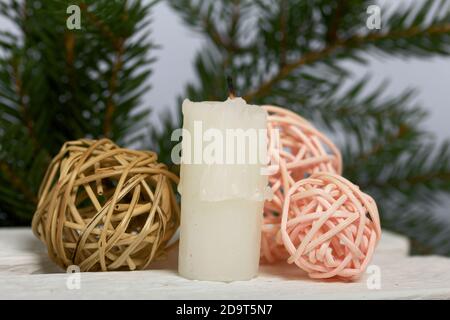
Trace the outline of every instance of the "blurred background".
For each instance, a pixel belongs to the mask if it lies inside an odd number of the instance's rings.
[[[51,157],[55,155],[64,141],[84,137],[108,137],[127,147],[157,149],[161,159],[170,165],[170,132],[179,125],[180,99],[187,97],[193,100],[224,100],[226,96],[225,73],[233,74],[238,93],[254,104],[272,103],[293,109],[327,132],[341,147],[346,165],[344,175],[374,196],[379,204],[384,227],[409,236],[413,242],[413,253],[450,255],[450,153],[446,142],[450,136],[448,94],[450,79],[450,1],[432,0],[370,1],[281,0],[239,1],[234,0],[88,1],[5,1],[1,3],[0,24],[0,144],[0,226],[28,225],[34,211],[39,184]],[[81,30],[67,30],[68,4],[78,4],[81,9]],[[366,25],[369,5],[378,5],[381,10],[381,29],[370,30]]]

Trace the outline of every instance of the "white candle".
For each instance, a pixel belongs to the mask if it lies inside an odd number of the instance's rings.
[[[266,112],[258,106],[247,105],[242,98],[233,98],[223,102],[193,102],[185,100],[182,107],[183,115],[183,158],[179,188],[181,195],[181,217],[179,259],[179,273],[186,278],[201,280],[229,281],[250,279],[257,275],[259,262],[261,225],[264,200],[267,186],[267,177],[262,173],[267,147],[267,136],[265,132],[267,116]]]

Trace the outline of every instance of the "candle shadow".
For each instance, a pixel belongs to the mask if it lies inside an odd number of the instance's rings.
[[[164,256],[152,262],[147,269],[150,270],[165,270],[170,271],[174,273],[178,273],[178,244],[172,246],[165,254]]]
[[[262,277],[267,276],[271,278],[279,278],[280,280],[291,281],[305,281],[319,283],[354,283],[359,281],[352,281],[348,279],[340,278],[335,277],[330,279],[313,279],[308,276],[307,273],[300,269],[294,264],[289,264],[283,261],[273,264],[262,264],[260,267],[259,276]]]
[[[18,273],[29,274],[47,274],[62,273],[65,271],[54,263],[49,257],[46,249],[44,244],[36,238],[30,234],[30,236],[27,235],[24,241],[24,251],[29,252],[29,258],[27,262],[23,265],[19,264],[14,267],[15,270],[10,270]]]
[[[27,262],[23,264],[18,264],[9,268],[11,272],[22,274],[44,274],[65,273],[65,270],[60,267],[51,260],[47,253],[45,245],[31,234],[30,235],[26,234],[23,240],[23,247],[21,248],[29,257]],[[166,255],[152,262],[147,269],[150,270],[167,270],[177,274],[178,256],[178,246],[176,245],[171,248],[166,254]]]
[[[271,278],[279,278],[283,280],[306,280],[304,281],[310,280],[306,273],[294,265],[288,264],[285,262],[280,262],[272,264],[260,264],[259,275],[261,277],[267,276]]]
[[[43,274],[64,273],[65,271],[54,263],[48,256],[44,245],[37,239],[30,235],[25,237],[26,238],[23,245],[22,250],[31,253],[30,259],[35,263],[19,264],[10,268],[10,272],[22,274]],[[342,279],[312,279],[303,271],[294,264],[289,264],[283,261],[273,264],[264,264],[260,265],[258,278],[263,279],[266,277],[272,280],[277,279],[285,281],[301,281],[329,283],[337,282],[342,283],[352,282]],[[165,255],[154,261],[150,264],[147,270],[164,270],[170,273],[178,275],[178,243],[169,249]]]

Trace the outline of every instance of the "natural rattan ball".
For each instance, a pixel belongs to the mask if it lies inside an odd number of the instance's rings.
[[[283,209],[281,227],[281,233],[283,242],[290,255],[288,262],[293,263],[305,271],[313,278],[344,278],[352,280],[358,278],[365,270],[372,257],[375,247],[381,236],[380,222],[377,207],[374,200],[345,178],[331,173],[315,173],[310,177],[295,183],[287,193]]]
[[[46,244],[50,258],[63,268],[72,265],[78,265],[81,271],[132,270],[146,268],[152,260],[162,254],[167,244],[179,225],[179,209],[173,190],[174,184],[178,183],[178,177],[167,170],[166,166],[157,162],[157,156],[155,152],[138,151],[120,148],[108,139],[100,140],[79,140],[65,143],[60,152],[52,161],[41,185],[37,210],[33,218],[32,227],[35,234]]]
[[[282,209],[286,191],[296,182],[315,172],[332,172],[342,174],[342,160],[341,153],[331,140],[318,130],[309,122],[294,112],[280,107],[266,105],[262,107],[269,113],[267,124],[269,143],[268,154],[271,159],[273,171],[269,178],[269,184],[272,189],[273,199],[265,202],[263,226],[262,227],[261,260],[270,263],[280,260],[284,260],[288,255],[281,241],[279,234]]]

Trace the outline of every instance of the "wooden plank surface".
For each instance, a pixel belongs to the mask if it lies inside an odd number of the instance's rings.
[[[176,250],[171,251],[167,260],[155,263],[151,270],[130,272],[107,272],[78,274],[80,289],[68,289],[67,283],[74,285],[74,275],[66,273],[49,261],[44,246],[32,235],[31,230],[24,228],[16,229],[0,229],[0,298],[5,299],[140,299],[363,299],[367,298],[382,299],[393,299],[450,298],[450,259],[435,256],[425,257],[408,257],[408,241],[404,238],[385,232],[373,260],[371,272],[379,270],[380,289],[370,288],[367,283],[371,284],[375,273],[365,274],[358,282],[346,283],[331,281],[317,281],[309,279],[295,266],[283,264],[268,266],[262,266],[258,277],[250,281],[226,283],[187,280],[177,275],[176,267]]]

